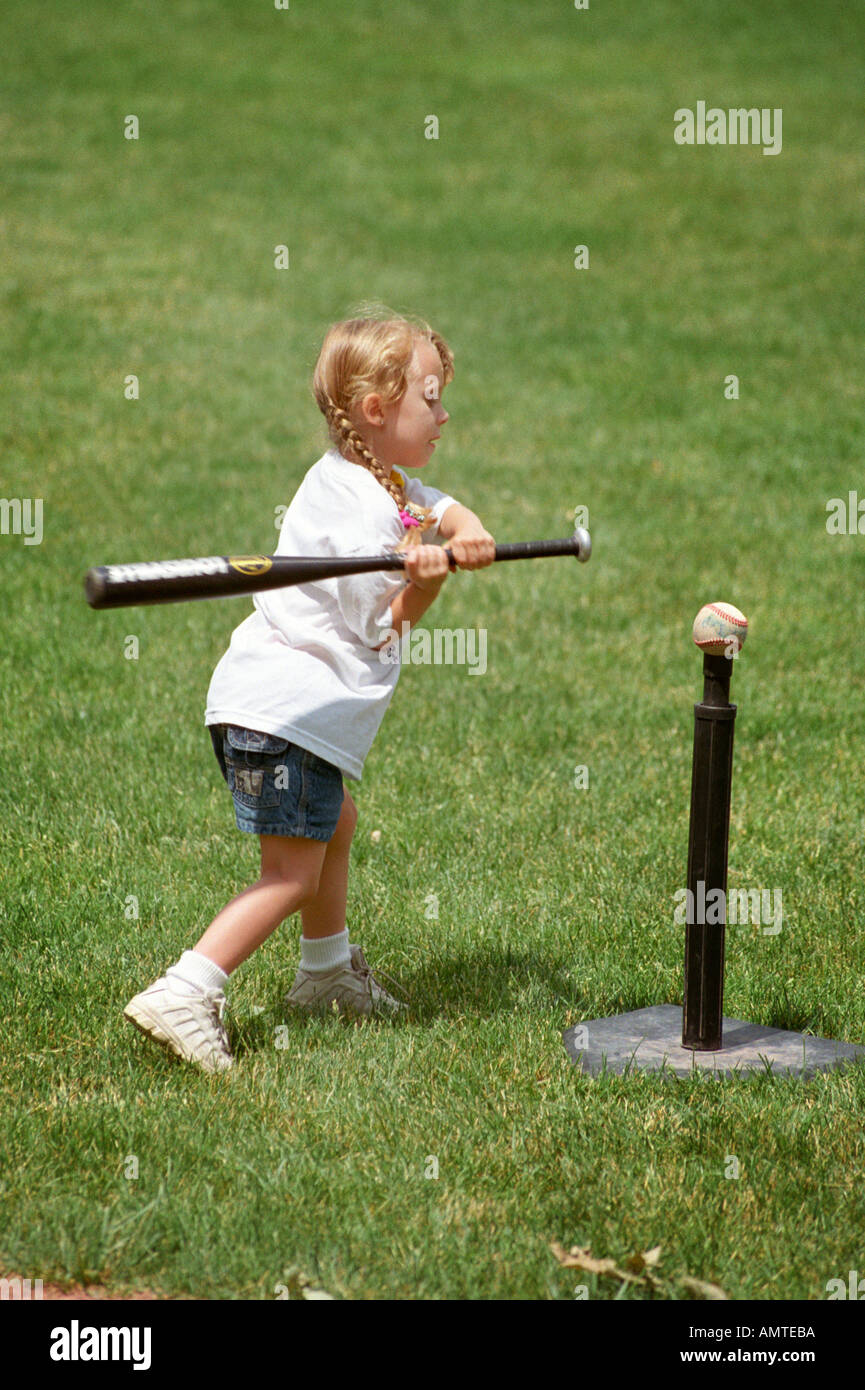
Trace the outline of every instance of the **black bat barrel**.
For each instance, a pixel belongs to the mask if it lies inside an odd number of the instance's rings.
[[[85,577],[85,593],[90,607],[102,609],[244,595],[346,574],[404,568],[401,555],[386,555],[347,558],[319,557],[223,556],[94,567]]]

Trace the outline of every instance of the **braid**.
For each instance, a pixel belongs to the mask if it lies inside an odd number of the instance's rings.
[[[388,492],[400,510],[406,507],[405,486],[393,479],[391,471],[373,454],[351,422],[346,412],[336,405],[328,395],[325,413],[328,424],[337,430],[343,443],[361,465],[367,469]],[[429,529],[434,524],[433,509],[413,507],[413,511],[421,513],[420,525],[408,528],[407,534],[395,549],[400,551],[411,545],[421,544],[421,533]]]
[[[405,491],[404,486],[393,481],[390,471],[375,457],[351,422],[345,411],[341,409],[328,397],[327,408],[327,423],[335,425],[344,443],[362,465],[367,468],[386,489],[400,509],[405,505]]]

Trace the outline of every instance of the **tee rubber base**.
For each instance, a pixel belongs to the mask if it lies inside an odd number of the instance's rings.
[[[684,1076],[699,1073],[726,1075],[757,1072],[806,1078],[851,1063],[865,1061],[865,1047],[723,1017],[721,1050],[699,1051],[682,1047],[682,1008],[674,1005],[658,1005],[611,1017],[589,1020],[567,1029],[563,1034],[564,1046],[573,1063],[592,1077],[604,1072],[622,1074],[638,1071]]]

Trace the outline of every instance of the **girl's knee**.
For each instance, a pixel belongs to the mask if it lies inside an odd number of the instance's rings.
[[[346,828],[352,835],[357,825],[358,817],[358,810],[356,805],[346,789],[344,796],[343,805],[340,820],[345,819]]]
[[[291,913],[315,898],[318,892],[320,879],[320,871],[302,873],[295,870],[287,870],[283,871],[273,869],[262,872],[262,879],[280,888],[286,901],[286,913]]]
[[[350,844],[356,828],[358,817],[357,807],[346,789],[339,818],[329,844],[342,848]]]
[[[262,837],[262,878],[267,878],[283,886],[287,898],[296,900],[300,904],[316,896],[327,846],[325,842],[269,837]]]

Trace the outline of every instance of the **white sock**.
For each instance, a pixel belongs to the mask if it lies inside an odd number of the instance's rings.
[[[203,955],[193,950],[185,950],[177,964],[165,971],[173,986],[179,993],[186,994],[198,992],[213,988],[224,989],[229,977],[220,967]]]
[[[351,963],[348,930],[344,929],[341,933],[318,939],[311,939],[301,936],[301,967],[311,973],[325,973],[341,968],[350,968]]]

